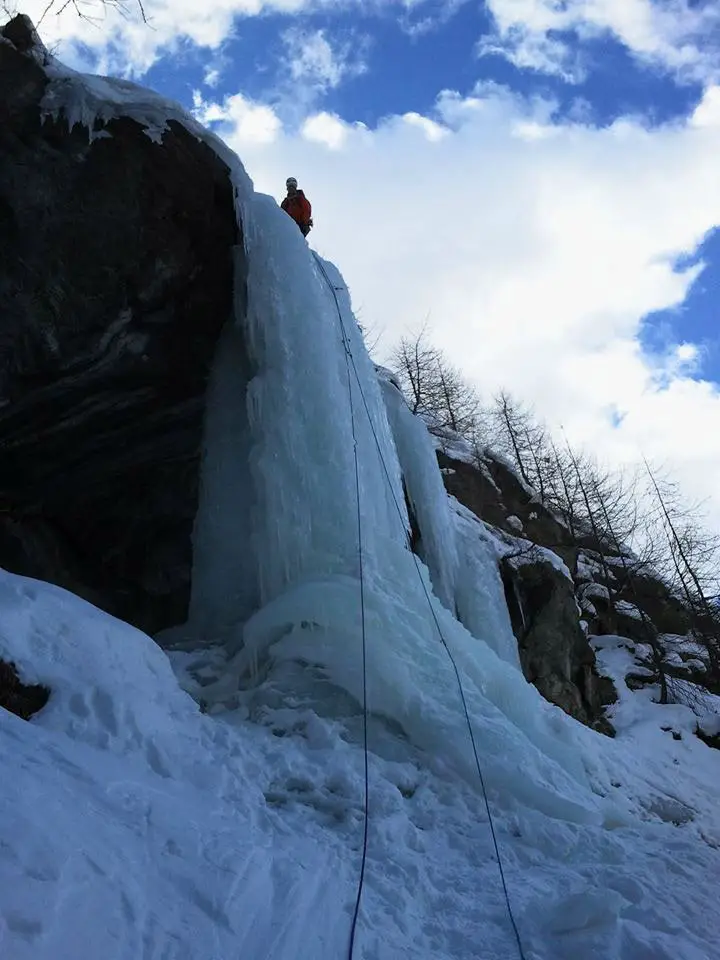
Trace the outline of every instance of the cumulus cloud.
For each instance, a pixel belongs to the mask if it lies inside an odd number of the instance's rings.
[[[271,13],[296,14],[352,8],[372,10],[406,7],[405,0],[202,0],[93,0],[84,0],[78,5],[84,16],[78,16],[77,6],[57,0],[49,5],[47,0],[7,0],[0,12],[0,23],[16,8],[30,17],[41,29],[42,36],[47,45],[56,46],[65,62],[81,68],[86,65],[87,49],[95,56],[92,66],[102,73],[142,76],[160,56],[177,50],[179,43],[187,39],[198,46],[215,50],[231,35],[236,23],[244,18]],[[322,54],[316,45],[314,66],[322,69]],[[147,15],[147,24],[143,20],[142,11]]]
[[[282,113],[297,120],[302,119],[327,92],[335,89],[345,82],[364,73],[367,69],[365,58],[370,45],[369,37],[351,32],[333,37],[326,29],[307,30],[300,26],[294,26],[284,31],[281,38],[286,52],[277,67],[278,78],[268,95],[274,99]]]
[[[284,31],[283,38],[287,54],[287,65],[293,81],[311,85],[323,91],[336,88],[344,80],[362,73],[367,69],[357,44],[349,40],[335,43],[329,38],[326,30],[322,29],[311,31],[296,27]],[[360,47],[364,46],[365,42],[361,40]]]
[[[329,148],[335,150],[339,149],[344,144],[352,127],[335,115],[323,111],[306,119],[301,128],[301,134],[307,141],[323,144]]]
[[[673,72],[681,78],[714,83],[720,76],[720,8],[716,3],[693,0],[665,0],[659,3],[654,0],[565,0],[561,4],[554,0],[485,0],[495,23],[495,32],[482,40],[479,48],[480,54],[499,53],[518,66],[561,76],[570,81],[581,80],[586,72],[577,42],[611,34],[641,61]]]
[[[498,55],[503,57],[520,69],[527,69],[554,76],[560,77],[570,83],[578,83],[585,79],[587,73],[582,53],[579,47],[549,36],[542,31],[534,31],[523,25],[514,24],[504,29],[500,28],[480,39],[477,50],[479,56]]]
[[[193,97],[193,113],[202,124],[216,126],[220,134],[226,131],[231,135],[236,148],[240,153],[246,146],[269,144],[276,140],[281,130],[281,121],[271,106],[255,103],[239,94],[226,97],[222,103],[206,101],[199,91],[195,91]]]
[[[720,397],[717,386],[697,379],[699,348],[682,341],[655,355],[643,351],[640,335],[644,316],[682,303],[703,265],[677,270],[678,255],[695,250],[720,218],[720,184],[716,160],[720,146],[719,90],[711,89],[688,121],[650,129],[629,118],[603,129],[554,118],[552,104],[524,100],[500,88],[486,85],[467,98],[451,92],[442,93],[431,116],[393,116],[372,130],[323,113],[307,119],[300,130],[282,129],[270,144],[245,146],[228,127],[224,136],[236,144],[258,188],[279,197],[290,167],[313,201],[316,226],[311,241],[343,269],[364,325],[382,331],[385,348],[428,318],[435,341],[487,392],[508,387],[554,424],[562,423],[572,439],[588,444],[614,461],[635,460],[640,452],[673,464],[691,495],[715,497],[715,521],[720,522]]]

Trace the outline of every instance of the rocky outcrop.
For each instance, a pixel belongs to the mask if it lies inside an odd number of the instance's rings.
[[[171,120],[160,144],[151,140],[131,118],[111,119],[91,142],[87,129],[41,118],[41,104],[48,82],[32,25],[20,16],[0,30],[0,352],[0,564],[14,572],[55,581],[149,632],[183,621],[187,607],[191,564],[191,531],[197,505],[199,457],[206,385],[217,338],[233,307],[233,247],[239,240],[228,169],[212,150]]]
[[[637,668],[625,678],[630,687],[657,686],[658,700],[684,696],[681,684],[671,689],[674,680],[693,682],[713,693],[720,689],[708,639],[718,636],[716,621],[698,614],[642,559],[614,541],[605,541],[597,528],[572,531],[542,503],[540,496],[523,482],[509,463],[488,450],[474,452],[458,438],[439,434],[438,455],[447,491],[494,529],[495,534],[511,551],[502,571],[524,673],[547,699],[588,725],[610,732],[604,709],[617,698],[612,683],[597,673],[592,639],[601,636],[622,636],[637,659]],[[570,575],[564,575],[551,563],[543,562],[549,551],[563,560]]]
[[[605,707],[618,698],[611,681],[599,675],[595,666],[595,655],[580,625],[573,584],[554,564],[542,559],[524,562],[507,560],[502,563],[502,573],[514,632],[517,638],[521,664],[527,679],[534,684],[544,697],[578,720],[604,733],[612,733],[612,727],[604,716]]]
[[[595,665],[595,654],[581,626],[574,583],[538,551],[531,551],[520,561],[511,554],[500,566],[523,672],[545,698],[585,724],[610,734],[614,731],[605,717],[605,707],[617,698],[612,682],[598,674]],[[497,529],[501,539],[526,547],[536,544],[553,551],[572,570],[577,570],[581,545],[521,481],[510,467],[487,451],[477,464],[454,458],[439,450],[437,456],[448,492],[484,521]]]
[[[517,475],[500,460],[488,452],[477,465],[451,458],[440,449],[437,454],[439,464],[443,472],[447,491],[475,514],[494,526],[516,536],[520,530],[530,540],[554,550],[573,569],[577,545],[567,530],[539,501],[536,495],[522,484]]]
[[[626,586],[620,594],[621,599],[639,606],[646,614],[661,634],[685,634],[691,628],[691,617],[686,605],[677,597],[673,595],[664,583],[646,572],[633,577],[632,588]]]
[[[709,747],[720,750],[720,732],[714,733],[707,732],[699,723],[696,727],[695,732],[696,736]]]
[[[14,664],[0,660],[0,707],[16,715],[22,719],[28,720],[36,713],[44,707],[48,700],[50,692],[47,687],[37,684],[25,684],[21,681]]]

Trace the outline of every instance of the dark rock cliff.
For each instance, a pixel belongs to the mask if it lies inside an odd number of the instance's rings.
[[[604,716],[604,708],[618,698],[611,681],[599,675],[596,668],[594,652],[581,628],[572,582],[551,563],[539,557],[519,564],[512,561],[502,564],[502,575],[508,597],[513,629],[517,639],[521,664],[526,678],[533,683],[544,697],[578,720],[605,733],[612,733],[612,728]]]
[[[527,679],[535,685],[544,697],[580,721],[605,733],[614,732],[605,715],[605,707],[617,698],[612,683],[597,672],[594,651],[581,627],[574,582],[545,558],[542,551],[530,550],[501,564],[501,572],[522,667]],[[439,450],[438,457],[448,492],[483,520],[511,539],[520,536],[519,544],[537,544],[553,551],[575,572],[583,545],[526,489],[512,470],[489,453],[478,465],[451,458]]]
[[[582,722],[606,733],[613,732],[604,711],[617,698],[612,682],[598,673],[594,649],[595,638],[606,636],[625,638],[627,649],[635,655],[638,669],[626,677],[627,684],[656,685],[659,700],[669,695],[681,701],[690,695],[682,685],[689,681],[713,691],[716,683],[710,670],[711,664],[694,638],[697,634],[711,636],[714,624],[704,624],[649,565],[615,542],[599,540],[600,532],[593,529],[572,532],[517,475],[512,466],[489,450],[472,452],[469,447],[454,458],[450,453],[460,440],[439,433],[438,457],[447,490],[493,529],[496,536],[510,546],[510,552],[500,568],[524,674],[546,698]],[[556,561],[560,557],[568,570],[562,571]]]
[[[29,20],[18,16],[0,31],[0,459],[0,564],[11,571],[57,582],[149,632],[184,620],[189,596],[192,526],[197,506],[199,455],[207,378],[219,333],[232,311],[234,246],[240,242],[227,166],[205,145],[172,120],[160,144],[152,141],[137,122],[126,118],[109,120],[101,137],[90,141],[87,129],[42,119],[41,104],[48,82],[42,52]]]

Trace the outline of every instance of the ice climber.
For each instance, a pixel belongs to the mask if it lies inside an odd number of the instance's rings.
[[[281,204],[282,209],[295,221],[302,233],[306,237],[313,225],[311,205],[305,196],[303,191],[298,188],[296,178],[291,177],[286,180],[287,195],[283,200]]]

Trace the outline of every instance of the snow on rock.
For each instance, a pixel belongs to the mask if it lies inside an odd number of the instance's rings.
[[[656,686],[648,685],[638,690],[631,690],[625,682],[626,675],[639,673],[637,662],[638,644],[634,654],[628,648],[626,638],[604,636],[592,638],[600,669],[615,682],[619,700],[607,711],[617,732],[617,745],[628,750],[623,762],[631,762],[631,756],[642,759],[632,776],[645,779],[650,789],[639,801],[638,811],[657,815],[669,822],[696,823],[699,834],[720,848],[720,819],[717,815],[716,787],[707,788],[720,771],[720,763],[706,747],[695,740],[694,733],[698,723],[698,712],[703,720],[716,715],[720,709],[720,699],[690,684],[695,693],[687,698],[694,708],[683,704],[662,705],[656,702],[659,692]]]
[[[579,605],[583,614],[593,618],[597,617],[597,610],[595,606],[587,597],[583,597],[580,601]]]
[[[699,725],[705,734],[709,736],[720,736],[720,697],[713,697],[716,705],[712,712],[708,711],[706,715],[700,720]]]
[[[17,671],[15,664],[0,659],[0,707],[24,719],[28,720],[46,705],[49,695],[48,688],[40,684],[28,684],[23,682]]]
[[[32,725],[119,755],[136,754],[144,743],[159,771],[164,765],[162,758],[166,750],[179,759],[184,749],[177,739],[176,727],[198,712],[195,703],[179,689],[166,655],[143,634],[95,609],[62,589],[1,572],[0,577],[0,658],[14,662],[26,682],[40,683],[52,690],[48,705],[34,718]],[[88,644],[88,634],[93,635],[93,642]]]
[[[519,567],[525,564],[534,564],[540,562],[548,563],[568,580],[573,582],[569,569],[560,556],[550,549],[526,540],[520,540],[517,555],[508,554],[507,562],[514,566]]]
[[[522,520],[518,517],[514,515],[507,516],[507,524],[518,533],[523,533],[523,525]]]
[[[602,576],[604,572],[601,563],[593,557],[584,552],[579,551],[577,557],[576,578],[578,582],[592,580],[597,576]]]
[[[607,585],[592,582],[581,585],[578,592],[582,602],[593,598],[609,602],[610,596]]]
[[[202,140],[208,139],[208,132],[190,116],[182,106],[149,89],[123,79],[77,73],[61,63],[44,51],[44,68],[49,81],[41,107],[43,117],[65,118],[71,131],[76,126],[85,127],[90,140],[112,136],[104,128],[109,120],[120,117],[128,117],[139,123],[152,142],[161,143],[170,122],[175,121]]]
[[[631,619],[642,620],[644,616],[637,606],[629,602],[620,600],[614,602],[615,613],[620,616],[630,617]]]
[[[442,426],[426,418],[425,422],[434,448],[441,451],[448,457],[454,460],[470,464],[483,469],[482,459],[477,448],[463,437],[448,427]],[[490,480],[489,472],[485,469]]]
[[[107,138],[111,136],[104,128],[110,119],[122,117],[135,120],[153,142],[160,142],[171,122],[176,122],[199,140],[209,144],[231,169],[237,186],[245,192],[252,189],[252,184],[237,157],[220,139],[200,124],[179,104],[147,88],[123,79],[80,73],[62,64],[45,48],[30,25],[36,43],[26,53],[42,66],[48,80],[41,106],[42,117],[65,118],[71,130],[76,126],[84,127],[91,140],[100,136]],[[30,23],[27,17],[15,18]]]

